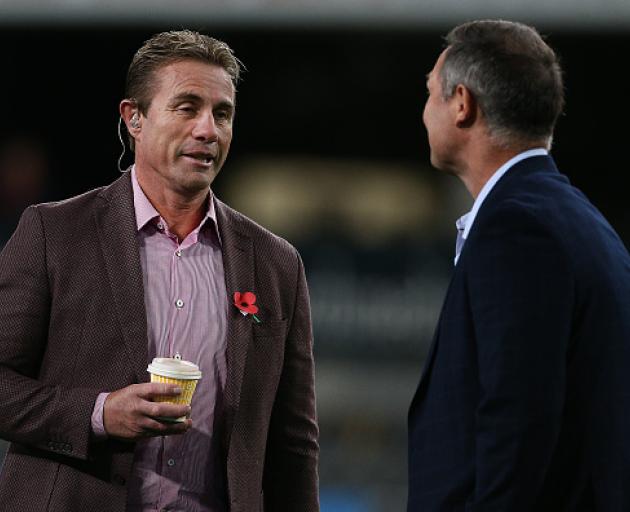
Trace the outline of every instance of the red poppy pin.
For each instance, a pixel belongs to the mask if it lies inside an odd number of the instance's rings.
[[[256,323],[260,323],[260,321],[256,315],[259,309],[255,304],[256,300],[256,295],[253,293],[248,291],[243,293],[239,292],[234,292],[234,304],[244,316],[251,314]]]

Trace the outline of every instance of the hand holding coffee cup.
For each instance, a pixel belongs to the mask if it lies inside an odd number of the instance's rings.
[[[169,423],[155,419],[161,417],[173,419],[187,417],[190,413],[190,405],[155,401],[156,397],[162,397],[169,396],[175,399],[182,394],[182,389],[175,384],[153,382],[151,383],[133,384],[108,394],[103,407],[103,425],[108,437],[131,441],[136,441],[147,437],[172,435],[185,433],[192,425],[192,421],[188,418],[181,422],[173,422]]]
[[[190,406],[197,383],[201,378],[202,374],[198,366],[191,362],[182,360],[178,358],[161,358],[155,357],[146,370],[151,374],[151,382],[166,384],[173,384],[179,386],[182,390],[181,394],[176,396],[169,394],[154,396],[153,400],[159,402],[165,402],[175,404],[182,404]],[[182,416],[177,418],[161,417],[156,418],[162,421],[170,421],[181,422],[185,420],[187,416]]]
[[[151,375],[151,383],[134,384],[108,394],[103,409],[103,425],[108,436],[128,440],[137,440],[151,436],[161,436],[185,433],[193,424],[189,418],[191,410],[190,405],[197,383],[201,376],[198,366],[193,363],[176,358],[155,358],[147,369]]]

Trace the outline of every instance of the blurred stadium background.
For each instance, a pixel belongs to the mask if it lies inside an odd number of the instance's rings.
[[[61,199],[110,182],[118,176],[117,104],[123,94],[125,71],[134,52],[153,32],[190,27],[226,40],[249,69],[239,89],[234,141],[228,161],[214,188],[221,198],[295,244],[305,260],[311,292],[316,343],[317,385],[321,435],[321,492],[323,512],[378,512],[404,509],[406,497],[406,411],[419,377],[451,270],[455,221],[472,203],[460,183],[431,169],[421,113],[425,97],[425,78],[442,46],[441,36],[453,25],[471,18],[500,17],[532,23],[543,32],[563,59],[568,103],[557,130],[553,153],[561,168],[607,216],[627,244],[630,240],[630,215],[625,184],[628,108],[623,88],[623,63],[630,50],[630,3],[626,0],[365,0],[107,0],[1,0],[0,5],[0,38],[2,64],[0,134],[0,246],[8,239],[24,207],[36,201]],[[6,445],[0,440],[0,458]]]

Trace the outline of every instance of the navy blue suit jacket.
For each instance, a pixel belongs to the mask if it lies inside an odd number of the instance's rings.
[[[500,179],[482,205],[454,271],[425,368],[409,412],[409,512],[497,512],[630,511],[630,257],[622,242],[603,216],[556,168],[551,157],[541,156],[520,161]]]

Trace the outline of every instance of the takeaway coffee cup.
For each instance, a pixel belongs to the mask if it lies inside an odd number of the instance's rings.
[[[158,382],[178,385],[182,390],[181,395],[159,395],[154,397],[155,401],[177,404],[190,405],[197,383],[201,378],[202,374],[198,366],[191,362],[175,358],[165,358],[155,357],[147,369],[151,376],[151,382]],[[185,416],[178,418],[156,418],[165,421],[175,421],[182,422],[187,418]]]

